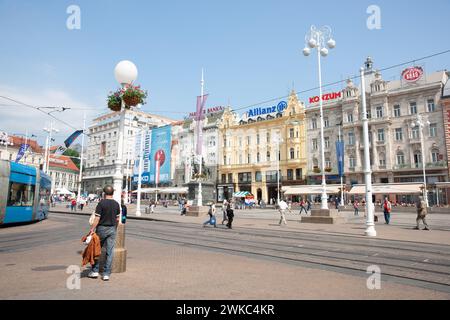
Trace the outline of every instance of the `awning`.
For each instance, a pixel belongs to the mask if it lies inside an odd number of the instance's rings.
[[[435,184],[436,188],[450,188],[450,182],[436,182]]]
[[[423,184],[419,183],[390,183],[388,184],[372,184],[372,194],[420,194],[423,192],[421,188],[423,188]],[[361,184],[353,186],[349,193],[350,194],[365,194],[365,185]]]
[[[247,191],[241,191],[233,193],[233,197],[245,197],[249,195],[251,195],[251,193]]]
[[[284,195],[298,195],[317,194],[321,194],[322,192],[322,186],[320,185],[303,185],[299,186],[296,186],[282,187],[282,192],[284,192]],[[340,185],[326,185],[326,193],[329,194],[335,194],[340,193]]]
[[[70,195],[74,195],[75,193],[68,190],[69,189],[63,188],[57,188],[56,191],[57,194]]]
[[[143,188],[141,189],[141,193],[147,193],[154,194],[152,193],[165,194],[184,194],[188,193],[188,187],[168,187],[166,188]],[[139,191],[135,190],[131,192],[133,193],[137,193]]]

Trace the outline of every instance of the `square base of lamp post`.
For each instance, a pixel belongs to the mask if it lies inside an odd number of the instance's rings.
[[[190,206],[187,211],[186,214],[186,216],[192,216],[199,217],[207,215],[209,208],[208,206]]]
[[[301,219],[301,223],[306,223],[329,224],[334,224],[341,223],[345,222],[345,218],[341,216],[338,215],[338,210],[334,209],[312,209],[311,212],[311,216],[303,216]]]

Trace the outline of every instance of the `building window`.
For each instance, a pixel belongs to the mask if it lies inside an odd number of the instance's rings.
[[[266,136],[267,143],[270,143],[270,132],[268,132],[267,131]]]
[[[260,135],[258,134],[256,135],[257,141],[257,145],[261,144],[260,143]]]
[[[328,118],[324,118],[324,127],[327,128],[330,126],[329,119]]]
[[[221,177],[222,177],[221,181],[222,183],[226,183],[226,174],[222,174]]]
[[[250,164],[251,162],[251,155],[249,152],[247,155],[247,164]]]
[[[400,105],[394,105],[394,117],[399,117],[401,116],[401,112]]]
[[[436,137],[437,135],[437,124],[435,123],[431,124],[430,124],[429,128],[430,132],[430,137]]]
[[[242,154],[239,154],[239,164],[242,164]]]
[[[396,141],[402,141],[403,139],[402,128],[396,128],[395,131],[395,137]]]
[[[292,128],[290,128],[289,132],[289,136],[290,138],[294,138],[294,129]]]
[[[348,114],[347,112],[347,122],[352,123],[353,123],[353,113],[349,112]]]
[[[257,182],[261,182],[262,180],[262,175],[260,171],[256,171],[258,172],[255,172],[255,181]]]
[[[290,148],[290,159],[294,159],[295,157],[295,152],[294,148]]]
[[[224,143],[223,142],[223,147],[226,147],[227,145],[227,140],[226,135],[223,135],[223,139]]]
[[[379,166],[382,167],[386,167],[386,160],[384,152],[383,154],[382,152],[379,156]]]
[[[266,182],[276,182],[277,180],[277,171],[267,171],[266,174]]]
[[[328,158],[326,158],[325,161],[325,168],[331,168],[331,160]]]
[[[324,140],[324,145],[327,150],[330,146],[330,139],[329,137],[325,137]]]
[[[382,106],[377,106],[376,109],[376,117],[378,118],[382,118],[383,116],[383,110]]]
[[[226,156],[224,156],[223,159],[223,165],[226,165]]]
[[[293,169],[287,169],[287,180],[292,180],[294,179],[293,174]]]
[[[247,136],[247,145],[250,145],[251,143],[251,137],[249,136]]]
[[[419,136],[419,128],[416,126],[412,128],[411,131],[412,135],[412,139],[417,139],[421,138]]]
[[[435,110],[435,106],[434,99],[428,99],[427,102],[427,108],[428,112],[434,112]]]
[[[349,168],[350,168],[354,169],[356,166],[356,162],[354,157],[352,156],[350,156],[349,159]]]
[[[232,175],[233,177],[232,173],[229,173],[228,176],[228,183],[233,183],[233,182]]]
[[[266,156],[266,160],[269,161],[270,161],[270,153],[271,152],[267,151]]]
[[[239,173],[238,176],[238,182],[241,183],[251,183],[252,179],[251,178],[251,172],[246,172],[244,173]]]
[[[350,132],[348,133],[348,137],[349,143],[347,144],[351,145],[354,145],[354,132]]]
[[[417,114],[417,106],[416,102],[411,102],[410,105],[410,112],[411,116],[413,114]]]
[[[385,138],[384,129],[378,129],[378,141],[383,142],[385,141]]]
[[[414,154],[414,163],[416,168],[417,168],[421,167],[422,161],[422,156],[420,152],[418,151],[417,150]]]
[[[297,168],[296,171],[296,178],[297,180],[301,180],[302,178],[302,170],[301,168]]]
[[[258,151],[257,156],[257,163],[261,162],[260,161],[260,154]]]
[[[437,150],[433,150],[431,154],[431,158],[433,163],[437,163],[439,160],[439,151]]]
[[[402,152],[398,152],[400,153],[397,153],[396,157],[397,161],[397,165],[403,165],[405,164],[405,160],[404,155]]]
[[[318,148],[318,143],[317,139],[312,139],[312,148],[313,150],[317,150]]]
[[[317,120],[318,119],[315,118],[311,119],[311,129],[317,129]]]

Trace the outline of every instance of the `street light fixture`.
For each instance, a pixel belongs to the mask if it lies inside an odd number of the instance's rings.
[[[323,112],[322,89],[321,62],[320,56],[325,57],[330,53],[326,47],[332,49],[336,46],[336,42],[331,37],[331,28],[327,26],[324,26],[319,29],[313,25],[305,37],[305,41],[307,45],[303,50],[304,56],[309,56],[311,49],[317,48],[318,67],[319,87],[320,118],[321,136],[321,154],[322,176],[322,186],[321,205],[321,209],[328,209],[328,199],[326,191],[325,164],[324,145],[324,127]]]
[[[123,182],[123,143],[124,129],[125,107],[123,99],[122,98],[121,105],[120,116],[119,129],[118,144],[117,157],[115,161],[115,172],[113,180],[114,182],[114,198],[120,205],[121,201],[121,198]],[[118,63],[116,66],[114,71],[116,80],[124,87],[133,83],[136,79],[138,74],[136,66],[131,62],[126,60]]]
[[[426,176],[425,161],[424,142],[423,133],[423,129],[425,125],[426,124],[430,125],[430,123],[427,119],[426,123],[420,114],[417,114],[417,119],[412,125],[413,128],[418,127],[419,129],[420,140],[421,146],[421,155],[422,159],[421,160],[422,164],[423,176],[423,184],[424,182],[423,194],[426,204],[427,207],[429,207],[428,196],[427,185]]]
[[[47,134],[45,149],[44,164],[44,165],[43,169],[44,173],[48,174],[49,168],[49,157],[50,159],[49,153],[50,155],[51,142],[55,140],[52,139],[52,136],[53,132],[57,133],[60,131],[59,130],[53,127],[53,121],[51,121],[50,125],[50,129],[46,127],[42,129],[49,134]]]

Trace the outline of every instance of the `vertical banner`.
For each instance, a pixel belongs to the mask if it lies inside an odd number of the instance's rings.
[[[77,130],[67,138],[64,142],[64,143],[67,148],[69,148],[71,144],[75,141],[80,134],[83,133],[83,130]]]
[[[58,146],[58,147],[55,151],[54,155],[58,157],[62,155],[67,149],[66,147],[62,146]]]
[[[197,123],[197,132],[196,143],[197,143],[196,147],[196,151],[197,155],[201,155],[202,153],[203,136],[202,138],[203,123],[202,122],[204,118],[204,106],[205,106],[208,95],[204,95],[202,96],[197,96],[197,105],[195,119]]]
[[[29,144],[21,144],[20,148],[19,150],[15,161],[16,163],[20,161],[24,155],[29,146]]]
[[[344,142],[342,141],[336,141],[336,150],[338,167],[339,177],[343,177],[344,173]]]
[[[155,184],[168,182],[170,181],[171,143],[171,126],[170,125],[166,126],[152,129],[151,142],[151,150],[149,159],[150,161],[150,183],[155,183]]]

